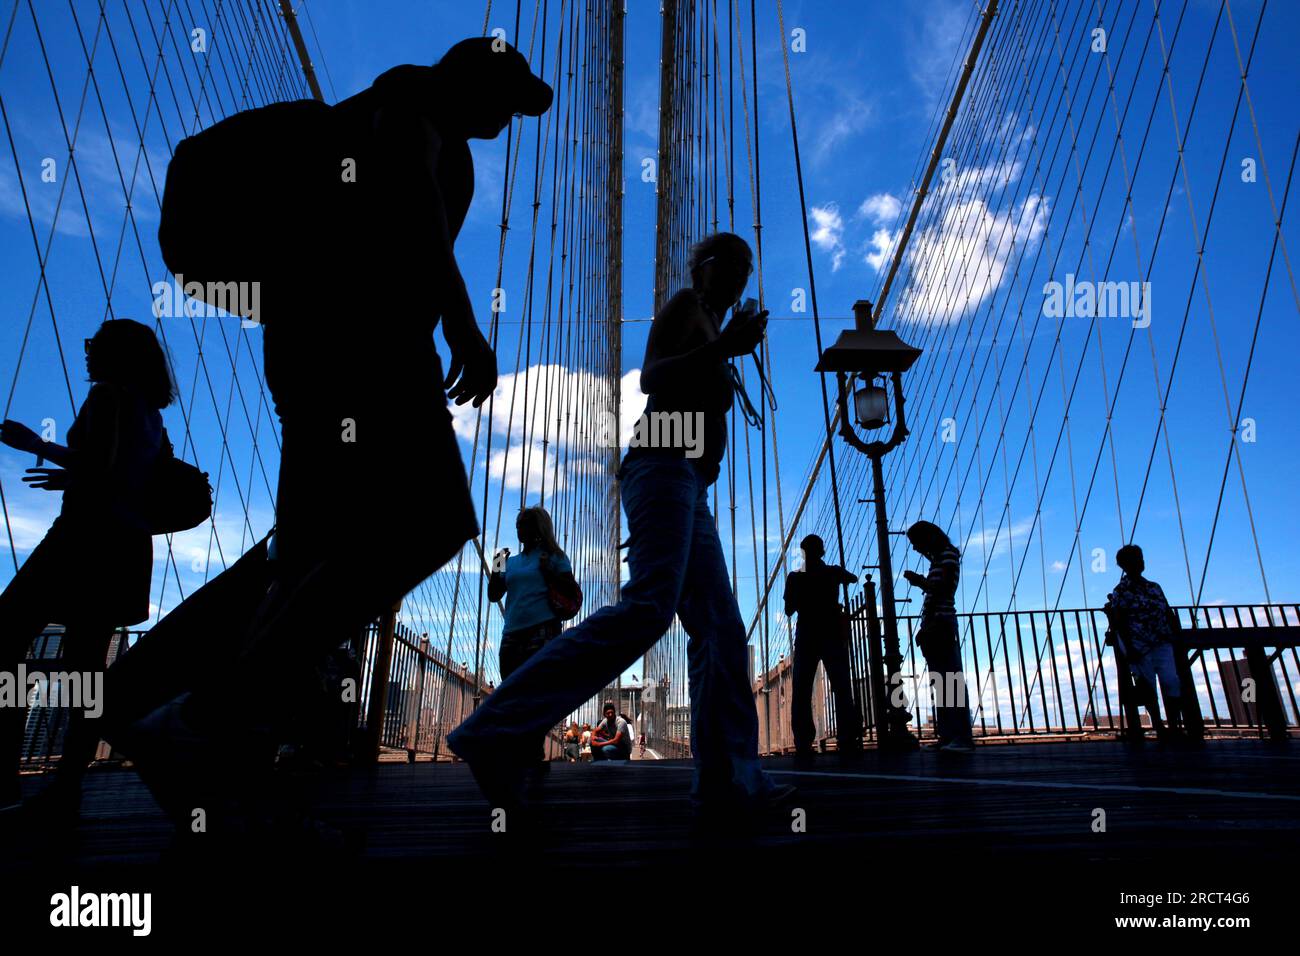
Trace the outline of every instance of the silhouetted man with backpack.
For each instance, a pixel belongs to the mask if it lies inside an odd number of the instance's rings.
[[[206,627],[227,648],[228,666],[212,665],[213,644],[162,624],[133,650],[132,682],[148,682],[151,657],[167,668],[182,662],[156,644],[185,640],[204,646],[204,656],[190,655],[190,692],[119,735],[119,747],[132,756],[143,752],[142,773],[179,821],[216,782],[191,763],[167,754],[168,741],[187,739],[191,750],[221,738],[264,768],[264,745],[283,723],[275,705],[286,689],[311,681],[318,662],[453,557],[479,531],[446,400],[480,405],[497,385],[496,357],[480,331],[452,249],[473,197],[473,167],[467,139],[496,137],[516,114],[539,115],[551,106],[552,89],[531,73],[524,56],[499,39],[477,37],[457,44],[433,67],[402,65],[384,73],[366,90],[330,108],[311,101],[271,106],[237,115],[179,144],[169,172],[159,237],[168,266],[203,294],[217,281],[260,281],[256,321],[263,325],[265,374],[283,431],[275,533],[265,548],[270,576],[246,568],[242,574],[261,597],[251,625],[241,602],[205,598],[203,588],[173,613]],[[440,321],[452,358],[445,380],[431,333]],[[244,728],[248,714],[263,726]],[[161,771],[146,769],[151,755]]]

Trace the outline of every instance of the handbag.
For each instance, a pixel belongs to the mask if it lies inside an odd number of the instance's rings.
[[[547,588],[547,602],[558,620],[565,621],[572,619],[579,613],[583,602],[583,592],[572,572],[558,572],[551,566],[551,559],[548,555],[543,557],[539,565]]]
[[[146,486],[145,515],[152,534],[165,534],[189,530],[207,520],[212,514],[212,491],[208,474],[195,466],[176,457],[171,443],[164,430],[163,442]]]

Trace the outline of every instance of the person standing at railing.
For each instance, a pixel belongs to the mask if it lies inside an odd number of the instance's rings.
[[[488,585],[488,599],[494,603],[505,599],[503,632],[499,652],[500,675],[504,680],[562,630],[562,615],[567,615],[574,602],[576,590],[570,561],[556,540],[550,513],[540,505],[521,509],[515,525],[523,553],[511,556],[508,549],[500,549],[494,557]]]
[[[562,619],[573,616],[581,603],[581,592],[573,576],[571,563],[556,539],[550,513],[539,505],[522,509],[517,517],[516,528],[522,552],[512,557],[508,549],[501,549],[494,557],[488,585],[488,599],[494,603],[505,599],[503,632],[499,650],[499,668],[502,681],[562,631]],[[543,746],[542,769],[547,766]]]
[[[1103,608],[1121,645],[1121,650],[1133,675],[1138,678],[1140,699],[1146,705],[1158,737],[1165,740],[1181,736],[1182,717],[1181,684],[1174,656],[1173,637],[1180,625],[1159,584],[1144,578],[1145,563],[1142,548],[1129,543],[1116,552],[1115,561],[1123,573]],[[1161,722],[1156,690],[1157,682],[1164,700],[1167,726]]]
[[[955,603],[955,596],[960,574],[960,552],[942,529],[928,521],[918,521],[908,529],[907,536],[912,547],[930,562],[928,573],[924,576],[910,570],[904,571],[904,578],[924,593],[920,625],[916,641],[926,659],[932,689],[936,696],[936,748],[945,753],[968,754],[974,750],[966,683],[962,669]]]
[[[60,515],[0,596],[0,665],[14,672],[48,622],[64,623],[61,668],[70,673],[102,675],[114,629],[147,619],[153,565],[151,528],[146,511],[145,489],[165,439],[160,411],[176,399],[176,386],[169,361],[152,328],[128,319],[107,320],[85,344],[86,371],[92,387],[67,433],[67,446],[48,441],[20,423],[6,420],[0,427],[0,443],[50,461],[60,468],[34,468],[24,480],[32,487],[64,492]],[[48,814],[75,818],[80,804],[82,777],[99,741],[98,729],[85,719],[86,707],[72,706],[57,774],[51,787],[37,798],[34,807]],[[18,770],[26,713],[25,705],[0,709],[0,809],[18,804]]]
[[[820,537],[814,534],[805,537],[800,544],[804,554],[804,568],[788,575],[784,593],[784,606],[787,617],[797,614],[794,651],[791,724],[796,746],[795,766],[801,769],[810,769],[814,760],[813,744],[816,732],[812,709],[813,684],[819,661],[823,664],[834,695],[837,722],[837,749],[842,759],[851,759],[861,755],[862,721],[852,694],[846,618],[838,600],[840,587],[858,582],[858,577],[842,567],[824,563],[825,545]]]

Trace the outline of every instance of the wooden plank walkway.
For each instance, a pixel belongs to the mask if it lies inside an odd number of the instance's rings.
[[[812,772],[796,773],[786,758],[767,763],[780,780],[795,783],[806,826],[798,833],[787,810],[750,839],[721,843],[691,837],[687,793],[692,772],[686,761],[642,761],[623,764],[555,764],[544,785],[543,833],[529,840],[490,831],[490,813],[461,764],[391,764],[314,780],[319,817],[337,826],[366,831],[361,857],[329,864],[242,859],[225,872],[178,869],[159,859],[171,832],[133,771],[109,768],[89,774],[82,824],[70,841],[33,831],[6,835],[0,861],[0,924],[41,930],[52,894],[75,884],[111,891],[142,889],[153,893],[159,924],[183,938],[193,927],[238,915],[238,927],[318,913],[316,928],[331,931],[343,921],[327,901],[339,900],[354,931],[396,916],[448,920],[448,914],[478,912],[488,927],[506,889],[510,905],[549,907],[571,887],[636,886],[649,914],[677,913],[694,888],[740,893],[749,919],[761,921],[800,908],[871,902],[871,913],[924,914],[939,906],[956,928],[985,923],[1006,930],[1113,930],[1120,890],[1195,889],[1251,890],[1255,902],[1244,912],[1287,914],[1292,873],[1300,847],[1300,749],[1251,740],[1213,741],[1198,750],[1135,749],[1111,742],[984,747],[968,759],[925,752],[892,757],[870,752],[858,768],[843,768],[831,754]],[[1097,810],[1105,811],[1105,832],[1092,828]],[[761,901],[773,896],[781,902],[770,914]],[[29,778],[24,786],[34,793],[43,781]],[[706,879],[725,869],[728,879]]]
[[[1108,742],[982,748],[969,759],[926,752],[892,757],[869,751],[860,767],[845,767],[826,754],[813,772],[796,773],[787,759],[772,759],[768,769],[800,789],[792,805],[804,811],[805,830],[793,833],[790,814],[783,814],[752,840],[755,848],[779,854],[830,845],[839,849],[904,844],[913,850],[961,845],[1003,854],[1066,850],[1133,860],[1191,844],[1282,857],[1300,850],[1300,751],[1249,740],[1212,742],[1197,750],[1167,750],[1148,743],[1142,750]],[[621,764],[554,764],[542,788],[544,835],[533,848],[559,864],[582,866],[627,865],[690,847],[687,761],[644,761]],[[320,817],[334,825],[366,832],[363,858],[425,860],[477,856],[502,842],[464,764],[389,764],[315,781]],[[89,774],[81,825],[70,854],[80,865],[151,865],[169,841],[170,830],[133,772],[114,768]],[[1106,812],[1106,832],[1094,832],[1094,813]],[[44,784],[28,779],[29,794]]]

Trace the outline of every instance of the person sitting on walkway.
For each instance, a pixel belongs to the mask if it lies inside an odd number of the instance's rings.
[[[577,762],[580,756],[581,736],[581,731],[577,723],[573,722],[565,732],[563,740],[563,753],[567,762]]]
[[[819,661],[823,664],[835,698],[837,725],[837,749],[843,759],[861,755],[862,723],[852,692],[848,646],[838,595],[841,586],[858,582],[857,576],[837,565],[824,563],[825,544],[816,534],[806,536],[801,543],[805,559],[804,569],[792,572],[787,578],[784,595],[786,617],[797,614],[793,669],[793,690],[791,723],[796,745],[796,767],[807,769],[813,764],[815,729],[812,708],[813,685]]]
[[[632,745],[632,729],[629,721],[617,712],[614,702],[605,702],[603,709],[603,720],[596,725],[592,744],[592,757],[593,761],[612,760],[630,760]]]
[[[1122,651],[1133,674],[1148,689],[1141,697],[1147,708],[1158,737],[1164,739],[1181,736],[1182,690],[1174,656],[1173,636],[1179,624],[1159,584],[1143,577],[1145,566],[1143,553],[1140,547],[1131,544],[1121,547],[1114,558],[1123,573],[1104,609],[1123,645]],[[1158,680],[1168,724],[1162,724],[1155,692]]]
[[[955,605],[955,595],[960,573],[960,552],[941,528],[927,521],[918,521],[908,529],[907,536],[914,550],[929,560],[930,566],[925,577],[911,570],[904,571],[904,578],[924,593],[920,627],[915,639],[926,659],[932,688],[936,696],[937,749],[947,753],[972,753],[974,748],[969,709],[966,700],[967,689],[962,669]]]
[[[590,723],[584,723],[581,732],[579,753],[581,762],[591,762],[592,758],[592,746],[593,732]]]

